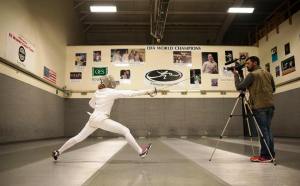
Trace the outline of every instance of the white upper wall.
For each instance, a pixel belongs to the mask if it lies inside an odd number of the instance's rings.
[[[198,47],[200,50],[191,50],[192,62],[192,66],[178,65],[173,62],[173,51],[179,51],[176,45],[164,46],[170,49],[158,49],[158,47],[165,47],[163,46],[151,46],[141,45],[135,46],[131,45],[123,46],[69,46],[67,49],[66,78],[65,82],[67,89],[84,91],[91,90],[96,90],[97,84],[100,82],[92,81],[92,67],[108,67],[108,74],[114,76],[116,80],[120,80],[120,70],[131,70],[131,75],[130,82],[124,83],[122,81],[118,89],[134,89],[132,90],[148,89],[153,87],[145,77],[146,73],[152,70],[161,69],[166,69],[179,71],[183,73],[181,80],[186,80],[179,85],[170,87],[167,89],[176,90],[235,90],[233,77],[224,76],[223,71],[225,60],[225,51],[233,51],[233,58],[239,58],[240,53],[247,52],[249,56],[254,55],[258,55],[258,47],[234,46],[186,46],[189,47]],[[145,63],[138,65],[134,64],[124,67],[117,66],[111,62],[111,49],[145,49]],[[217,60],[219,72],[218,74],[209,74],[201,72],[201,80],[202,82],[200,86],[191,85],[189,80],[190,74],[190,69],[202,69],[202,52],[215,52],[219,55]],[[75,59],[76,53],[87,53],[87,62],[85,67],[79,68],[75,65]],[[74,81],[70,79],[70,72],[82,72],[82,80]],[[101,62],[93,62],[93,51],[98,51],[101,50]],[[214,87],[210,84],[212,79],[218,79],[218,86]],[[152,47],[157,49],[148,49]],[[180,51],[188,51],[184,49]],[[231,74],[233,73],[229,72],[227,73]]]
[[[0,12],[1,12],[0,21],[0,57],[7,59],[8,33],[12,33],[22,37],[31,43],[35,50],[36,57],[35,64],[28,69],[26,69],[43,78],[43,68],[45,66],[55,71],[57,75],[57,85],[61,87],[64,86],[65,76],[66,48],[67,44],[73,44],[71,45],[82,43],[83,34],[81,34],[79,21],[76,17],[72,0],[53,0],[49,1],[37,0],[11,0],[7,1],[1,1]],[[0,64],[0,72],[38,87],[45,89],[47,89],[47,86],[21,73],[17,73],[12,69],[4,65]]]
[[[36,64],[29,71],[43,78],[43,67],[45,66],[53,70],[57,73],[57,85],[61,87],[66,85],[67,89],[80,90],[95,90],[98,82],[92,82],[92,67],[108,67],[108,73],[116,77],[117,81],[120,77],[120,70],[125,69],[131,70],[131,83],[121,83],[120,89],[145,89],[153,87],[144,78],[146,72],[151,70],[163,68],[177,70],[183,73],[183,79],[189,78],[189,69],[202,69],[202,52],[218,52],[218,58],[219,74],[202,74],[202,83],[199,87],[190,85],[188,80],[178,86],[168,88],[174,90],[235,90],[233,80],[224,76],[223,71],[225,56],[225,51],[232,50],[234,58],[238,58],[240,52],[248,52],[249,55],[257,55],[261,58],[262,68],[266,63],[270,63],[271,71],[277,84],[296,78],[300,76],[299,64],[300,36],[300,17],[299,12],[293,15],[293,24],[289,25],[288,20],[283,23],[279,26],[279,34],[274,30],[268,34],[268,41],[263,37],[259,42],[259,48],[255,47],[229,46],[196,46],[202,48],[199,50],[192,50],[192,67],[173,64],[173,50],[148,50],[146,45],[138,46],[73,46],[65,47],[68,45],[81,45],[83,37],[80,24],[73,8],[73,0],[54,0],[50,1],[34,0],[10,0],[1,2],[0,10],[1,14],[0,19],[0,57],[6,58],[8,32],[22,36],[32,43],[36,51]],[[140,65],[132,65],[128,67],[118,67],[111,63],[111,49],[129,49],[132,48],[138,49],[144,48],[146,52],[146,56],[145,63]],[[12,69],[0,63],[0,72],[7,75],[51,92],[53,89],[46,85]],[[292,56],[295,56],[296,67],[296,71],[283,76],[275,77],[275,66],[281,66],[281,61]],[[76,53],[87,53],[87,66],[81,69],[76,68],[74,64]],[[279,87],[277,92],[280,92],[300,87],[300,83],[297,82]],[[82,80],[78,82],[70,82],[70,72],[82,72]],[[92,63],[93,51],[100,50],[102,57],[101,63]],[[278,59],[275,63],[271,61],[271,49],[277,46],[278,54]],[[290,42],[290,54],[284,55],[284,45]],[[212,87],[211,85],[211,79],[218,79],[218,87]]]
[[[279,25],[279,33],[276,33],[276,29],[272,30],[268,35],[268,41],[266,36],[259,41],[259,49],[258,54],[261,60],[261,65],[264,69],[266,63],[270,63],[270,71],[274,77],[276,84],[282,83],[292,79],[300,77],[300,18],[300,10],[292,16],[292,24],[290,25],[288,20],[284,21],[283,23]],[[282,76],[282,69],[281,62],[294,55],[296,71],[290,73]],[[285,91],[292,89],[299,88],[300,86],[300,81],[279,87],[276,92],[280,92]],[[278,60],[272,62],[272,57],[271,49],[277,46]],[[284,45],[290,42],[290,54],[285,55]],[[280,76],[276,77],[275,70],[276,66],[280,66]]]

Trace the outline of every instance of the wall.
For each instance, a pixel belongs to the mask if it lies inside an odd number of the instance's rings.
[[[66,55],[66,46],[76,44],[82,43],[81,29],[74,12],[72,0],[66,0],[62,1],[58,0],[47,1],[33,0],[11,0],[7,1],[1,1],[0,12],[1,12],[0,21],[0,57],[7,59],[8,55],[8,33],[13,33],[26,39],[35,48],[36,58],[33,65],[28,66],[27,70],[43,78],[43,67],[45,66],[55,71],[57,75],[56,85],[60,87],[64,86],[64,79]],[[0,64],[0,83],[1,87],[0,100],[1,105],[0,118],[0,143],[37,139],[60,137],[64,135],[64,102],[61,91],[56,95],[56,89],[36,80],[1,63]]]
[[[240,52],[248,52],[248,55],[258,55],[258,47],[234,46],[149,46],[141,45],[119,46],[69,46],[67,49],[67,57],[65,82],[67,89],[84,91],[91,90],[96,90],[96,87],[99,81],[92,81],[92,67],[108,67],[108,74],[113,75],[116,80],[120,80],[121,83],[118,89],[149,89],[155,86],[164,87],[162,86],[150,84],[150,81],[146,80],[145,75],[148,71],[159,69],[167,69],[179,71],[183,73],[183,77],[179,80],[187,80],[175,86],[171,86],[168,90],[180,90],[184,91],[189,90],[193,90],[198,91],[197,95],[192,93],[185,96],[183,96],[179,93],[173,94],[171,93],[166,96],[162,96],[165,98],[168,97],[201,97],[200,90],[211,90],[216,91],[225,90],[234,91],[235,89],[233,81],[233,76],[228,77],[223,74],[223,69],[225,61],[225,51],[229,50],[233,51],[233,58],[238,58]],[[202,52],[218,52],[218,74],[203,74],[201,71],[201,79],[202,83],[199,86],[191,85],[189,80],[190,74],[190,69],[202,69]],[[145,63],[141,64],[131,64],[128,66],[121,66],[111,62],[111,49],[145,49]],[[188,51],[183,49],[176,49],[180,47],[198,47],[194,50],[189,50],[191,53],[192,62],[191,66],[176,64],[173,61],[173,51]],[[84,53],[87,55],[86,66],[78,68],[75,64],[75,55],[78,53]],[[129,69],[131,72],[130,82],[122,82],[120,78],[120,71],[125,69]],[[82,79],[77,81],[70,80],[70,72],[82,72]],[[101,62],[93,62],[93,51],[96,51],[101,50]],[[71,98],[87,98],[91,96],[91,94],[84,95],[76,94],[71,94]],[[218,79],[218,87],[212,87],[211,85],[211,79]],[[205,97],[224,97],[224,95],[220,96],[220,93],[215,94],[213,93],[205,95]],[[232,94],[228,93],[229,98],[237,96],[237,93]],[[162,49],[158,48],[160,47],[165,47]],[[229,74],[233,74],[230,71]]]
[[[268,34],[268,40],[262,38],[259,42],[259,48],[251,47],[211,46],[201,46],[201,50],[192,52],[193,67],[189,67],[183,66],[179,67],[172,64],[172,51],[146,51],[147,61],[144,66],[120,67],[113,66],[110,61],[110,48],[139,48],[143,46],[75,46],[68,47],[67,54],[68,61],[66,68],[66,84],[70,89],[85,90],[94,90],[96,83],[92,84],[91,68],[95,65],[91,60],[93,50],[102,50],[103,61],[98,66],[105,66],[109,68],[109,73],[118,78],[120,69],[131,69],[133,76],[131,84],[121,84],[120,89],[141,89],[153,87],[146,84],[144,80],[144,74],[148,69],[162,67],[180,70],[184,72],[184,78],[188,77],[188,73],[189,68],[201,68],[201,52],[213,51],[217,51],[219,55],[219,59],[220,69],[224,63],[224,50],[233,50],[234,57],[238,57],[237,54],[243,51],[248,51],[250,55],[258,55],[261,59],[263,69],[266,63],[270,63],[270,68],[277,84],[299,77],[300,72],[298,69],[299,63],[300,37],[299,32],[300,15],[298,11],[293,17],[293,24],[289,25],[288,20],[279,25],[279,34],[274,30]],[[113,110],[113,118],[119,121],[133,130],[136,136],[141,136],[154,135],[219,135],[226,119],[232,108],[237,93],[228,93],[224,96],[219,93],[208,92],[205,96],[198,93],[190,93],[183,95],[179,93],[169,93],[167,96],[161,95],[154,99],[122,99],[117,102]],[[276,136],[291,137],[300,137],[299,130],[299,122],[300,118],[299,109],[300,105],[299,98],[300,84],[298,80],[297,82],[277,87],[275,95],[275,103],[276,109],[272,125],[273,133]],[[65,112],[65,115],[67,119],[65,125],[66,135],[73,135],[81,129],[88,117],[83,113],[89,109],[87,103],[89,99],[68,99]],[[214,77],[222,79],[222,74],[217,75],[206,75],[203,79],[203,85],[194,89],[189,86],[188,81],[181,87],[175,86],[169,89],[176,90],[234,90],[233,84],[232,80],[221,82],[219,88],[210,87],[210,78]],[[74,64],[74,59],[75,53],[79,51],[88,53],[87,62],[87,66],[83,71],[83,78],[81,82],[71,83],[69,77],[69,72],[75,70]],[[276,77],[275,70],[275,66],[281,66],[281,61],[293,55],[295,56],[296,71],[283,76]],[[233,122],[233,128],[228,129],[232,135],[242,135],[241,119]],[[271,49],[277,45],[278,55],[278,60],[274,62],[271,61]],[[91,94],[83,95],[74,93],[70,98],[89,98]],[[290,54],[284,55],[284,45],[289,42],[290,44]],[[107,136],[112,135],[100,130],[94,135]],[[192,112],[198,108],[199,112]],[[171,109],[170,113],[167,108]]]
[[[260,57],[262,63],[262,67],[265,67],[265,63],[269,63],[271,72],[274,77],[276,84],[282,83],[295,78],[300,77],[300,52],[299,54],[300,46],[300,11],[296,12],[298,13],[293,14],[292,19],[292,24],[289,24],[288,20],[284,21],[283,23],[279,25],[279,33],[277,33],[275,29],[268,33],[268,38],[266,36],[259,41],[259,46],[258,53]],[[280,70],[282,70],[281,62],[291,56],[295,56],[295,61],[296,71],[282,76],[282,72],[281,71],[280,76],[276,77],[275,71],[275,67],[278,66],[280,67]],[[277,93],[286,91],[300,87],[300,81],[284,86],[282,86],[277,89]],[[272,57],[271,49],[277,46],[278,60],[272,62]],[[290,43],[290,54],[285,55],[284,46],[286,43]]]
[[[14,79],[0,73],[0,81],[1,87],[6,87],[0,91],[1,108],[0,117],[0,143],[39,139],[59,137],[64,136],[64,99],[60,97],[38,88],[20,81]]]
[[[111,118],[119,122],[128,127],[135,136],[151,137],[156,136],[197,136],[201,135],[216,136],[220,135],[233,108],[236,99],[230,98],[190,98],[186,99],[176,98],[164,98],[142,99],[131,98],[129,99],[121,99],[116,101],[112,110]],[[81,99],[66,99],[65,110],[65,136],[71,136],[76,135],[84,126],[88,119],[86,112],[91,110],[88,105],[88,99],[79,98]],[[237,136],[243,136],[243,130],[242,117],[238,116],[232,118],[224,135]],[[97,136],[116,136],[113,134],[102,130],[98,130],[92,135]],[[241,114],[241,103],[236,107],[235,114]]]
[[[72,0],[62,1],[58,0],[50,1],[28,0],[12,0],[1,2],[0,10],[1,14],[0,21],[1,25],[0,32],[0,42],[4,44],[0,46],[0,57],[7,59],[8,57],[8,33],[13,33],[22,37],[31,43],[32,47],[34,47],[36,56],[35,63],[28,70],[41,77],[43,77],[43,71],[44,65],[57,73],[57,85],[61,87],[64,85],[64,76],[66,56],[66,45],[82,43],[82,38],[79,24],[74,13]],[[14,70],[9,70],[0,63],[0,72],[43,89],[47,89],[47,86],[36,85],[34,80],[27,79],[21,74],[14,73]]]
[[[270,70],[273,75],[275,80],[275,84],[280,84],[292,79],[300,77],[300,10],[292,16],[292,24],[289,24],[288,20],[279,25],[279,33],[277,33],[275,29],[268,33],[268,40],[266,36],[259,41],[259,48],[258,52],[261,59],[263,69],[266,63],[270,63]],[[276,108],[274,118],[272,125],[273,132],[275,136],[296,137],[300,137],[299,131],[300,129],[299,123],[300,117],[299,111],[300,105],[300,81],[298,81],[281,86],[277,87],[275,95],[275,104]],[[281,61],[282,61],[292,56],[296,57],[295,58],[295,66],[296,70],[288,74],[284,75],[280,71],[280,76],[276,77],[275,70],[275,66],[280,66],[280,70],[282,68]],[[271,54],[271,49],[277,46],[278,60],[272,62]],[[285,55],[284,46],[286,43],[290,43],[290,54]]]

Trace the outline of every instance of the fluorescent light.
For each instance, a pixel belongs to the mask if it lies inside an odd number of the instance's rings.
[[[93,12],[115,12],[117,11],[116,6],[90,6],[90,11]]]
[[[255,8],[247,7],[248,8],[244,7],[233,7],[229,8],[227,12],[230,13],[253,13],[254,9]]]

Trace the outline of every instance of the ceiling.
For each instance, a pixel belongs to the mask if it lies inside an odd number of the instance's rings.
[[[74,0],[74,10],[78,13],[80,21],[83,25],[85,37],[85,44],[90,45],[103,45],[124,44],[128,45],[135,44],[156,44],[189,45],[252,45],[269,30],[274,28],[284,20],[291,14],[299,9],[299,0]],[[117,13],[92,13],[88,10],[90,5],[117,5]],[[250,6],[255,8],[254,14],[228,14],[227,9],[232,6]]]

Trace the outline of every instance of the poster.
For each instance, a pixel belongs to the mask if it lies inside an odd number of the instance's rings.
[[[211,86],[213,87],[217,87],[218,85],[218,79],[211,79]]]
[[[94,82],[98,82],[96,83],[100,82],[100,78],[103,76],[107,75],[108,73],[108,68],[106,67],[92,67],[92,81]]]
[[[241,64],[245,63],[247,59],[249,56],[248,52],[240,52],[239,55],[240,62]]]
[[[233,60],[233,52],[231,51],[225,51],[225,63],[229,62]]]
[[[190,84],[193,85],[200,85],[201,83],[201,69],[190,69]]]
[[[34,72],[35,68],[39,65],[36,62],[36,51],[34,45],[28,40],[22,36],[15,33],[10,32],[7,36],[6,53],[5,58],[15,64],[29,71]]]
[[[75,53],[75,59],[74,64],[76,68],[76,70],[83,70],[84,68],[85,66],[86,68],[87,58],[87,54],[85,53]]]
[[[111,49],[111,62],[117,64],[124,64],[128,63],[133,64],[141,64],[145,62],[145,49]]]
[[[70,78],[71,82],[80,82],[80,81],[82,78],[82,72],[70,72]]]
[[[127,80],[125,79],[130,79],[130,70],[128,69],[124,70],[120,70],[120,79],[122,79]]]
[[[284,45],[285,56],[286,55],[290,54],[290,43],[288,43]]]
[[[217,52],[202,52],[202,69],[203,73],[217,74],[219,73],[218,70],[218,56]]]
[[[192,60],[191,51],[173,51],[173,62],[174,64],[183,65],[187,65],[191,66]]]
[[[290,57],[286,59],[281,62],[282,75],[285,75],[295,71],[296,70],[295,65],[295,60],[293,55],[292,57]]]
[[[268,64],[265,64],[265,70],[269,72],[270,72],[270,63],[266,63]]]
[[[93,62],[101,62],[101,51],[93,51]]]
[[[280,75],[280,66],[276,66],[275,69],[276,78],[277,77],[281,76]]]
[[[277,47],[275,47],[271,49],[272,58],[272,62],[274,62],[278,60],[277,49]]]

